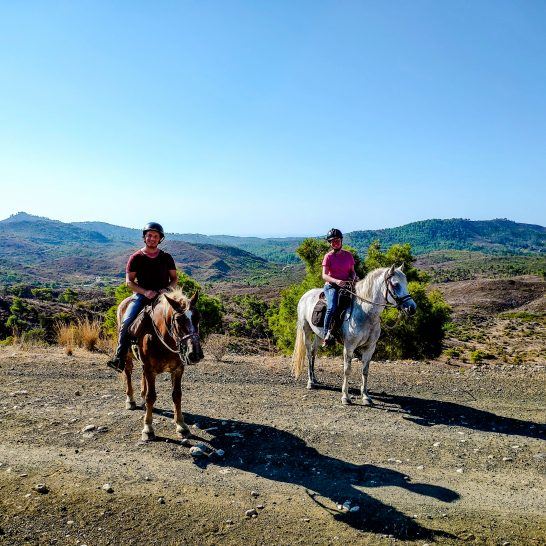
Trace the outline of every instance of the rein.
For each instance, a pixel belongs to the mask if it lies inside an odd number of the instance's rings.
[[[354,284],[352,283],[351,285],[353,289],[349,288],[341,287],[340,289],[345,291],[350,294],[354,297],[361,301],[380,307],[390,307],[400,309],[402,304],[411,299],[411,296],[408,294],[402,297],[397,297],[392,289],[390,281],[393,275],[387,277],[386,272],[384,276],[385,288],[385,303],[380,303],[372,301],[360,296],[354,291]],[[388,301],[389,294],[397,304],[393,304]]]
[[[199,337],[199,333],[192,333],[186,334],[178,339],[178,342],[173,332],[168,325],[166,311],[164,313],[164,320],[167,327],[168,334],[177,344],[177,350],[172,349],[166,342],[162,335],[158,330],[154,320],[153,319],[153,313],[155,309],[155,305],[159,298],[156,298],[152,304],[152,323],[155,334],[166,349],[168,349],[171,353],[178,354],[184,361],[186,365],[190,362],[187,353],[187,347],[183,346],[183,342],[188,339],[194,337]],[[173,310],[173,319],[177,312]]]

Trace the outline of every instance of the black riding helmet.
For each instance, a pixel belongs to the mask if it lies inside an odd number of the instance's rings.
[[[147,232],[150,231],[154,231],[158,232],[161,236],[161,238],[160,242],[162,242],[165,237],[164,231],[162,226],[158,223],[154,222],[148,222],[144,227],[142,231],[143,235],[143,239],[144,238]]]
[[[343,235],[341,231],[337,228],[333,228],[328,231],[328,232],[326,236],[326,241],[330,242],[334,239],[338,238],[343,239]]]

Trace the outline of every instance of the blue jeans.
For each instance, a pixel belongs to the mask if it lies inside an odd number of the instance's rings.
[[[132,297],[132,300],[129,304],[123,316],[120,328],[118,342],[118,347],[116,353],[117,354],[124,350],[128,349],[128,339],[127,333],[130,326],[140,312],[150,300],[143,295],[136,292]]]
[[[331,323],[338,305],[338,297],[340,286],[327,283],[324,286],[325,297],[327,305],[327,309],[324,322],[324,332],[326,333],[331,327]]]

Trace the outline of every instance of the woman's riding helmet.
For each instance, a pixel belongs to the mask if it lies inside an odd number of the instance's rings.
[[[331,228],[333,229],[330,229],[326,236],[326,240],[329,242],[336,238],[343,239],[343,235],[341,231],[340,230],[336,228]]]
[[[153,222],[148,222],[144,227],[142,231],[143,235],[143,239],[144,238],[147,232],[150,231],[154,231],[158,232],[161,236],[161,238],[160,243],[165,237],[165,236],[163,228],[159,223]]]

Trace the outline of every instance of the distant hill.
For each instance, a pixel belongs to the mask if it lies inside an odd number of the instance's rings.
[[[380,230],[356,231],[347,234],[346,242],[361,252],[365,251],[374,240],[379,240],[384,249],[396,243],[410,243],[413,253],[417,255],[439,250],[467,250],[478,251],[490,254],[513,254],[546,253],[546,228],[542,226],[518,223],[505,219],[498,219],[486,221],[475,221],[460,219],[443,220],[433,219],[411,223],[400,227]]]
[[[61,285],[66,284],[108,284],[121,281],[124,277],[124,269],[128,256],[141,245],[141,231],[137,230],[98,223],[71,224],[20,213],[0,222],[0,233],[4,242],[0,247],[0,282],[6,284],[21,282]],[[267,279],[280,270],[279,266],[238,248],[221,245],[201,244],[178,241],[171,237],[165,243],[163,248],[172,254],[179,268],[200,281],[249,281],[258,282],[260,278]]]
[[[0,283],[22,282],[107,283],[121,279],[128,255],[141,244],[142,237],[141,230],[123,227],[101,222],[84,222],[66,223],[20,212],[0,222],[0,233],[3,237],[3,243],[0,247]],[[397,243],[410,243],[416,256],[438,252],[453,251],[472,251],[471,255],[465,257],[464,269],[454,270],[452,266],[436,267],[439,278],[454,276],[459,279],[472,274],[475,268],[471,263],[481,256],[535,256],[530,261],[515,264],[504,261],[495,264],[499,271],[507,271],[515,266],[524,272],[544,270],[540,262],[546,257],[546,227],[519,223],[504,219],[481,221],[453,219],[449,220],[426,220],[395,228],[349,232],[344,241],[365,255],[369,244],[378,239],[383,249]],[[200,281],[253,282],[268,282],[272,275],[283,275],[280,264],[301,264],[294,251],[304,238],[268,238],[168,233],[163,247],[172,253],[180,267]],[[437,256],[427,261],[431,263],[440,261]]]
[[[384,249],[394,244],[410,243],[415,256],[439,250],[462,250],[477,251],[489,254],[517,254],[546,253],[546,228],[541,226],[519,223],[504,219],[481,221],[474,221],[462,219],[451,219],[445,220],[433,219],[411,223],[400,227],[375,230],[352,231],[345,234],[345,242],[358,250],[360,254],[365,254],[369,245],[377,239]],[[242,237],[226,235],[179,234],[169,233],[167,238],[173,240],[236,247],[272,262],[285,264],[290,263],[300,263],[295,251],[305,237],[274,238]],[[73,223],[73,225],[98,233],[115,240],[136,241],[141,239],[141,230],[127,228],[98,222]]]

